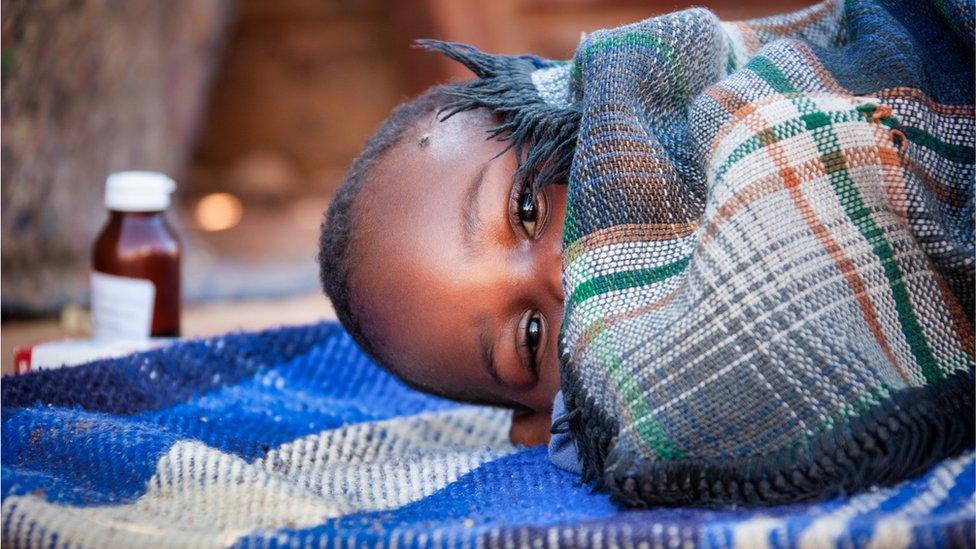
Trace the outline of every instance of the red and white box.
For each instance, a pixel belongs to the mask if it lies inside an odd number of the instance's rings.
[[[22,374],[37,370],[52,369],[75,366],[96,360],[120,357],[128,354],[155,349],[174,341],[172,338],[154,338],[146,340],[108,340],[68,339],[41,343],[16,348],[14,355],[14,374]]]

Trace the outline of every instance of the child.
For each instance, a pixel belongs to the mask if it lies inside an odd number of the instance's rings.
[[[414,385],[452,397],[516,407],[513,441],[543,442],[549,409],[553,421],[550,457],[557,466],[573,465],[585,481],[596,479],[627,505],[776,504],[833,496],[901,480],[972,447],[973,334],[972,201],[973,173],[973,47],[963,29],[973,27],[971,10],[937,4],[852,0],[818,4],[797,13],[750,22],[722,23],[710,12],[693,8],[584,37],[570,63],[483,54],[463,45],[440,43],[435,47],[467,65],[478,79],[433,95],[395,114],[366,149],[330,216],[323,242],[325,285],[345,322],[373,355]],[[576,459],[560,460],[560,435],[569,440]],[[433,113],[438,105],[459,116],[441,122]],[[570,188],[547,183],[566,181],[566,165],[573,167]],[[514,144],[483,139],[484,131]]]
[[[531,445],[548,442],[550,410],[559,387],[557,340],[562,320],[561,249],[567,194],[566,185],[536,181],[517,170],[516,147],[490,135],[502,122],[485,108],[445,114],[453,98],[448,87],[437,87],[396,108],[368,141],[333,200],[323,227],[319,256],[323,286],[332,301],[341,322],[368,354],[411,386],[452,399],[514,408],[511,441]]]

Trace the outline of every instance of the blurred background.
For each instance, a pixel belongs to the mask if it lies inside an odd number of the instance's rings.
[[[14,346],[67,335],[85,336],[88,278],[91,242],[106,218],[103,197],[105,175],[121,169],[162,170],[177,180],[178,188],[169,218],[183,238],[184,335],[195,336],[330,317],[331,310],[317,288],[316,241],[321,216],[344,171],[370,133],[395,105],[433,84],[468,77],[465,69],[443,58],[409,47],[415,38],[430,37],[468,42],[488,51],[570,58],[582,32],[619,25],[692,5],[705,5],[725,19],[747,18],[806,7],[812,0],[701,0],[697,2],[636,0],[4,0],[0,1],[2,93],[2,370],[8,372]]]

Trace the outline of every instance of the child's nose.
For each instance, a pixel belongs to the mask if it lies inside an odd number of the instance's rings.
[[[562,305],[564,298],[562,280],[562,254],[561,239],[552,239],[556,242],[550,243],[540,254],[539,263],[540,274],[545,281],[547,292]]]
[[[540,243],[528,249],[524,249],[516,254],[514,262],[509,263],[512,269],[505,274],[513,282],[517,281],[520,286],[532,294],[532,299],[539,300],[541,304],[548,302],[555,307],[557,303],[562,308],[564,297],[562,282],[562,256],[561,243],[556,239],[552,239],[558,241],[553,244],[547,243]]]

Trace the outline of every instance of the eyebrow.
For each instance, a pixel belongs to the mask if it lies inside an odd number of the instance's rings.
[[[480,215],[478,205],[481,190],[484,184],[486,171],[490,161],[485,161],[479,168],[471,180],[465,193],[461,211],[462,233],[462,239],[465,252],[469,257],[477,254],[480,233],[483,225]]]
[[[482,316],[477,320],[478,334],[478,340],[482,365],[483,368],[496,383],[501,384],[501,380],[494,365],[493,356],[493,349],[494,345],[487,316]]]

